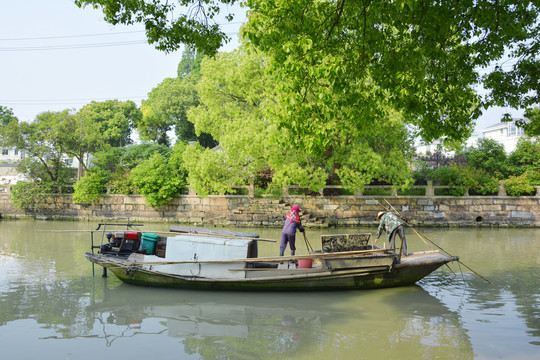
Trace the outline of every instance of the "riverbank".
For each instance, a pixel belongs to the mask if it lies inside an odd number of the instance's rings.
[[[287,196],[280,199],[262,198],[240,195],[202,197],[197,195],[185,195],[160,208],[147,207],[143,196],[135,195],[106,195],[97,204],[87,205],[73,204],[71,194],[52,195],[41,202],[42,208],[31,213],[25,213],[13,207],[10,200],[10,194],[0,194],[0,213],[3,218],[18,218],[31,217],[43,219],[66,220],[96,220],[115,217],[129,218],[134,221],[157,222],[169,222],[201,225],[230,226],[248,227],[253,226],[282,226],[284,217],[293,204],[298,204],[304,210],[302,218],[305,225],[311,227],[348,226],[376,226],[376,212],[389,208],[388,203],[412,224],[417,226],[444,227],[457,226],[480,227],[540,227],[540,196],[519,197],[499,196],[465,196],[461,197],[443,196],[331,196]]]

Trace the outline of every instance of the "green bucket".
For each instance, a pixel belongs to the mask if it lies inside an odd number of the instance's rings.
[[[152,233],[143,233],[142,236],[142,248],[147,251],[145,252],[150,255],[154,255],[155,253],[156,242],[160,240],[160,236],[158,234]]]

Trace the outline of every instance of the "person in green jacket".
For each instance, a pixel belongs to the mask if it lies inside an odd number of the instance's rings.
[[[389,241],[389,245],[391,249],[395,249],[395,238],[398,234],[402,242],[402,255],[407,255],[407,246],[403,224],[396,215],[390,212],[379,212],[377,216],[377,221],[381,222],[379,224],[378,230],[375,241],[376,244],[383,230],[386,232],[387,237]]]

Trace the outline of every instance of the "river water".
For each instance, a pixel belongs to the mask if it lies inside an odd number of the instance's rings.
[[[425,236],[450,253],[460,256],[462,262],[494,283],[489,284],[464,266],[454,263],[437,271],[414,286],[381,290],[290,293],[248,293],[155,289],[125,285],[111,274],[106,278],[101,278],[101,267],[93,269],[83,256],[90,246],[89,232],[48,232],[42,230],[87,230],[97,227],[93,222],[57,222],[22,220],[0,221],[0,340],[2,359],[273,359],[454,359],[538,359],[540,352],[540,239],[537,229],[417,229]],[[376,228],[368,229],[341,228],[337,229],[307,229],[308,241],[317,249],[322,233],[376,232]],[[410,252],[430,249],[410,229],[406,229]],[[250,229],[241,230],[259,233],[264,238],[279,239],[280,229]],[[277,255],[279,245],[266,242],[260,244],[260,255]],[[146,224],[144,231],[167,231],[168,224]],[[307,253],[303,239],[300,235],[297,239],[298,254]]]

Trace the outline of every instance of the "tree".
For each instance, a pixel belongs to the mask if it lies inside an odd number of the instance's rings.
[[[178,161],[181,157],[170,158],[166,158],[158,153],[156,153],[148,159],[142,162],[132,170],[131,175],[132,182],[136,185],[140,194],[144,195],[146,202],[151,206],[158,207],[166,204],[179,195],[182,187],[186,185],[184,168]],[[182,152],[184,145],[179,142],[180,152]]]
[[[132,141],[130,136],[132,127],[137,123],[141,117],[141,112],[133,101],[129,101],[121,102],[117,100],[109,100],[102,102],[92,102],[84,106],[76,113],[75,118],[76,126],[74,131],[65,135],[68,139],[69,146],[66,149],[66,153],[77,158],[80,164],[79,175],[82,176],[84,172],[88,170],[86,162],[88,155],[102,150],[109,147],[120,147],[130,144]]]
[[[76,126],[73,115],[68,109],[60,112],[46,112],[39,114],[32,123],[20,122],[20,123],[12,121],[10,131],[4,138],[4,145],[24,150],[28,156],[22,164],[22,172],[28,174],[32,179],[41,181],[43,184],[48,182],[58,185],[66,184],[71,182],[71,176],[66,171],[66,167],[63,157],[67,152],[69,146],[67,141],[65,135],[75,132]]]
[[[17,119],[14,114],[12,109],[4,106],[0,106],[0,124],[2,128],[6,126],[7,126],[10,122],[18,120]]]
[[[205,58],[201,66],[202,77],[196,85],[202,103],[188,112],[188,119],[194,123],[197,134],[205,132],[211,135],[220,145],[217,151],[207,150],[197,147],[188,147],[188,155],[185,159],[189,172],[189,183],[197,193],[204,195],[214,192],[224,193],[232,190],[231,186],[250,182],[258,170],[269,161],[269,153],[274,150],[271,143],[273,126],[264,117],[263,106],[272,106],[266,95],[272,91],[273,85],[265,73],[264,62],[259,54],[236,51],[228,53],[218,53],[214,59]]]
[[[503,145],[492,139],[487,138],[479,139],[477,147],[473,147],[465,151],[464,154],[468,159],[471,166],[476,169],[480,169],[485,171],[489,174],[499,179],[503,179],[510,173],[510,169],[508,165],[507,156]]]
[[[279,0],[271,2],[247,1],[251,9],[244,33],[251,45],[266,52],[272,57],[275,71],[282,86],[278,91],[290,99],[287,110],[296,120],[284,119],[284,124],[296,124],[304,114],[301,108],[311,106],[316,98],[321,109],[327,103],[330,111],[337,112],[343,103],[329,103],[322,93],[325,86],[351,104],[355,101],[355,87],[369,82],[381,94],[387,94],[387,100],[394,108],[402,110],[405,122],[419,127],[421,137],[428,141],[446,136],[447,140],[462,141],[470,135],[474,121],[481,113],[482,100],[473,89],[482,79],[478,73],[495,61],[505,58],[505,49],[514,46],[521,47],[522,53],[511,53],[511,57],[525,56],[531,62],[538,52],[533,50],[538,46],[538,5],[527,1],[502,3],[498,1],[388,1],[366,2],[352,1]],[[378,109],[366,102],[362,103],[363,123],[375,119]],[[306,132],[306,125],[290,128],[297,133]],[[531,84],[524,78],[522,84],[535,92]]]
[[[143,116],[137,125],[141,138],[150,141],[156,141],[160,144],[170,145],[167,132],[174,128],[177,139],[184,142],[197,141],[204,147],[214,147],[217,143],[207,133],[200,133],[197,137],[193,124],[187,118],[187,111],[192,107],[199,105],[199,97],[197,92],[196,85],[200,78],[200,65],[203,58],[202,52],[189,48],[183,52],[182,59],[178,67],[178,78],[167,78],[150,92],[147,100],[142,101],[142,108]]]
[[[189,108],[198,104],[198,97],[193,80],[190,76],[185,78],[167,78],[150,92],[147,99],[142,101],[142,119],[136,124],[141,138],[145,140],[156,141],[160,144],[170,145],[167,132],[174,126],[179,139],[183,141],[192,141],[197,139],[193,126],[187,119],[186,113]]]
[[[528,109],[525,113],[525,117],[528,121],[517,121],[515,125],[522,127],[527,135],[532,137],[536,136],[540,136],[540,109],[539,107]]]
[[[85,136],[89,142],[99,141],[108,144],[113,147],[121,147],[132,143],[131,134],[133,126],[138,122],[142,115],[136,104],[130,100],[122,102],[117,100],[108,100],[101,102],[97,102],[93,101],[80,109],[77,114],[81,119],[81,125]]]
[[[10,147],[10,141],[13,143],[13,140],[10,139],[18,127],[18,119],[14,115],[12,109],[0,105],[0,146],[5,147]]]
[[[284,103],[289,101],[275,91],[278,86],[272,74],[268,72],[269,65],[266,56],[261,52],[240,50],[229,53],[219,53],[214,59],[206,58],[201,66],[202,77],[197,86],[202,104],[188,113],[188,118],[194,122],[196,131],[206,131],[220,143],[218,151],[206,151],[189,148],[186,163],[189,170],[189,183],[200,194],[231,191],[230,186],[254,181],[256,174],[269,166],[273,173],[273,183],[277,185],[299,184],[317,192],[328,183],[340,183],[354,190],[360,189],[375,179],[381,179],[404,187],[411,180],[407,162],[411,155],[411,137],[401,120],[400,113],[384,105],[380,105],[381,113],[377,118],[377,126],[365,125],[356,118],[362,109],[342,102],[340,111],[327,113],[328,108],[306,107],[301,119],[291,118],[292,124],[282,124]],[[369,94],[369,87],[356,86],[357,96]],[[324,95],[328,101],[342,101],[338,95],[328,93]],[[301,134],[291,131],[291,127],[307,127]],[[209,168],[206,172],[200,168],[204,164]],[[372,98],[373,106],[380,99]]]
[[[27,156],[20,164],[18,171],[26,175],[30,181],[19,181],[12,189],[12,198],[15,206],[28,211],[36,211],[46,206],[44,199],[47,194],[58,191],[65,185],[72,185],[74,178],[74,172],[65,163],[63,157],[68,146],[65,135],[74,132],[76,128],[74,118],[70,111],[66,110],[61,112],[46,112],[39,114],[32,123],[20,122],[13,120],[8,124],[7,131],[3,135],[3,145],[24,150]]]
[[[366,2],[346,0],[330,1],[308,0],[280,0],[263,2],[250,0],[245,3],[250,8],[248,23],[243,32],[248,42],[275,58],[276,71],[291,81],[284,81],[285,96],[291,99],[291,106],[301,104],[307,95],[320,96],[317,80],[325,78],[336,93],[345,90],[356,81],[369,80],[382,92],[387,92],[393,108],[402,109],[405,121],[419,127],[423,139],[429,141],[443,137],[449,141],[461,142],[469,136],[482,107],[505,104],[514,107],[528,107],[539,103],[537,88],[540,79],[539,46],[539,5],[535,2],[520,0],[504,2],[495,0],[435,1],[409,0]],[[148,40],[163,51],[176,50],[181,43],[191,45],[213,56],[225,37],[217,24],[209,24],[220,11],[219,4],[235,4],[237,0],[176,1],[172,2],[117,0],[74,0],[78,6],[91,5],[104,11],[106,21],[115,24],[145,23]],[[491,92],[484,101],[472,89],[480,83]],[[185,6],[183,14],[173,13],[178,4]],[[514,64],[508,72],[506,64]],[[374,118],[366,116],[365,122]]]
[[[526,138],[524,137],[519,140],[515,150],[510,154],[509,159],[509,163],[520,168],[516,175],[518,175],[528,170],[537,171],[535,170],[540,170],[540,139],[536,139]]]
[[[182,54],[182,58],[178,66],[178,78],[182,79],[188,76],[200,77],[200,71],[201,63],[204,57],[203,51],[198,51],[192,47],[188,47]]]
[[[105,21],[114,25],[121,24],[130,25],[136,23],[143,23],[146,30],[146,35],[150,44],[155,44],[157,49],[169,52],[177,50],[182,43],[196,48],[208,54],[213,54],[230,39],[221,30],[216,20],[217,16],[221,13],[222,9],[221,5],[233,5],[238,0],[201,0],[197,1],[189,0],[166,1],[146,0],[137,1],[127,0],[75,0],[75,4],[80,7],[90,6],[103,11]],[[234,14],[229,12],[224,18],[228,21],[233,20]]]

